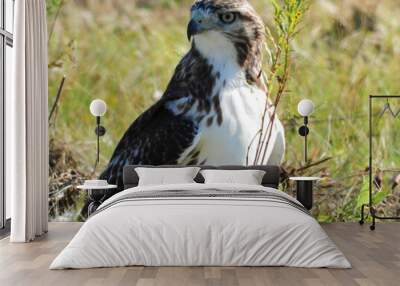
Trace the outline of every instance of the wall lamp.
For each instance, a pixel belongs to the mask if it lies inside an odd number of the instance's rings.
[[[99,161],[100,148],[99,139],[101,136],[105,135],[106,131],[105,127],[101,125],[101,119],[99,118],[105,114],[107,110],[107,106],[105,102],[100,99],[96,99],[91,102],[90,107],[90,111],[92,115],[96,117],[96,124],[95,133],[97,136],[97,155],[94,170],[95,171]]]
[[[311,100],[307,99],[302,99],[298,104],[297,109],[299,114],[303,117],[304,117],[304,123],[298,130],[299,135],[304,137],[304,162],[306,165],[308,161],[307,156],[308,156],[307,151],[307,137],[309,133],[308,122],[308,117],[313,113],[314,109],[314,104]]]

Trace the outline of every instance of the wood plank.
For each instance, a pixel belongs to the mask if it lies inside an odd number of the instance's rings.
[[[81,223],[50,223],[50,232],[32,243],[24,244],[10,244],[7,238],[0,241],[0,285],[5,286],[27,285],[32,286],[40,285],[61,286],[83,285],[87,286],[96,285],[176,286],[208,286],[225,285],[232,286],[303,285],[308,286],[327,285],[372,286],[370,285],[385,286],[398,285],[398,276],[400,272],[400,223],[379,223],[375,232],[371,232],[367,226],[360,226],[355,223],[335,223],[322,225],[325,230],[331,238],[345,254],[352,264],[353,269],[315,269],[280,267],[126,267],[74,270],[65,270],[51,271],[47,268],[51,262],[80,228]]]

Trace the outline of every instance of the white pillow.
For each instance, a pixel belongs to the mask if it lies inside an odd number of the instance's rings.
[[[139,179],[138,186],[153,185],[178,184],[191,183],[195,183],[194,180],[200,169],[199,167],[193,167],[171,168],[154,168],[138,167],[134,169],[138,175]]]
[[[261,185],[263,178],[265,174],[265,171],[259,170],[248,170],[250,169],[242,170],[219,170],[207,169],[200,172],[204,178],[206,184],[211,183],[219,183],[242,184],[257,185]]]

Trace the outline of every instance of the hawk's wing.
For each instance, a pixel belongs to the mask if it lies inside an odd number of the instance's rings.
[[[105,179],[111,184],[117,184],[120,191],[123,187],[122,176],[123,166],[130,164],[151,165],[176,164],[180,156],[191,144],[197,133],[197,123],[182,115],[173,114],[166,106],[169,100],[164,96],[160,101],[156,103],[147,110],[134,121],[125,133],[116,148],[107,167],[100,176],[101,179]]]
[[[107,180],[111,184],[117,184],[119,190],[123,187],[122,176],[123,167],[128,164],[149,165],[176,164],[182,153],[191,145],[197,134],[199,120],[187,113],[198,101],[198,109],[210,111],[210,103],[203,99],[211,94],[215,80],[211,74],[212,68],[196,49],[192,46],[191,50],[180,61],[166,90],[161,99],[135,120],[123,136],[114,152],[106,169],[100,177]]]

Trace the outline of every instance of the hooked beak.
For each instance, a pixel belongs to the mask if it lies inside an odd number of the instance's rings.
[[[193,19],[191,19],[187,27],[187,35],[188,41],[190,41],[191,37],[204,31],[200,23]]]
[[[191,19],[187,27],[187,37],[189,41],[190,41],[193,36],[201,33],[205,31],[210,30],[214,28],[214,25],[208,14],[203,11],[204,10],[198,9],[196,9],[191,11]]]

